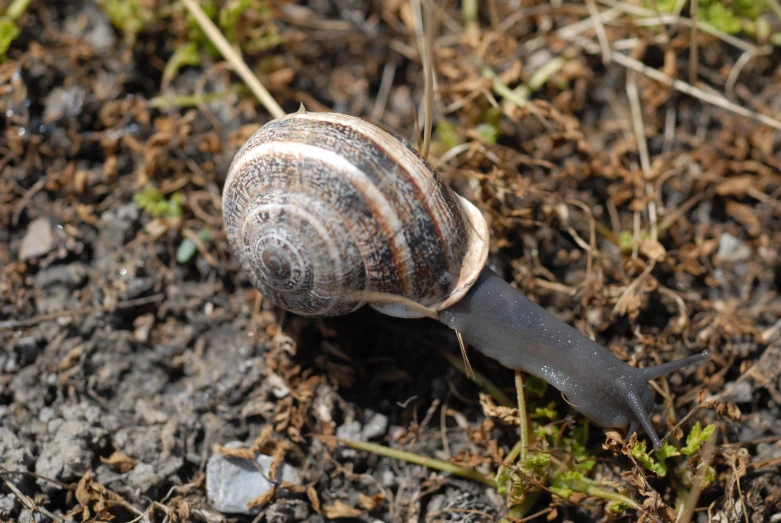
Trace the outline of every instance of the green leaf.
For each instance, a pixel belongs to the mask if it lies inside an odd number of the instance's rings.
[[[646,451],[646,440],[638,440],[631,450],[631,455],[645,468],[654,472],[661,477],[665,477],[668,469],[665,460],[671,457],[680,455],[680,451],[665,441],[663,448],[657,451],[654,456],[656,460]]]
[[[244,11],[251,6],[252,0],[228,0],[225,4],[219,11],[218,22],[219,27],[223,30],[224,35],[229,42],[235,41],[236,27]]]
[[[550,486],[549,488],[551,492],[565,499],[569,499],[573,492],[572,488],[564,487]]]
[[[97,0],[97,4],[107,16],[112,24],[123,33],[126,42],[131,45],[135,42],[137,36],[144,27],[155,19],[155,12],[137,0]]]
[[[193,42],[187,42],[176,50],[166,64],[162,78],[164,82],[171,82],[178,72],[185,65],[194,66],[201,64],[201,55],[199,52],[197,44]]]
[[[629,508],[629,504],[622,502],[617,501],[607,504],[607,510],[614,514],[620,514],[624,512]]]
[[[182,264],[187,263],[193,256],[197,252],[197,248],[194,242],[188,238],[184,238],[180,244],[177,250],[176,255],[176,259],[177,263]]]
[[[555,407],[555,402],[551,402],[545,407],[536,407],[534,411],[530,416],[534,419],[543,419],[554,420],[559,418],[558,414]]]
[[[570,452],[577,461],[574,466],[577,471],[589,472],[596,464],[596,459],[588,451],[585,444],[583,442],[587,440],[585,427],[577,427],[574,438],[564,438],[563,443],[564,447]]]
[[[547,453],[536,452],[529,455],[526,460],[525,465],[532,469],[540,470],[546,468],[550,464],[551,460],[551,456]]]
[[[703,429],[702,429],[698,420],[692,428],[687,437],[686,442],[686,446],[681,449],[681,453],[687,456],[691,456],[698,452],[704,442],[712,435],[716,428],[715,424],[709,424]]]
[[[460,143],[457,131],[455,125],[448,121],[443,119],[438,121],[436,127],[437,135],[441,144],[448,150],[456,146]]]
[[[491,144],[495,144],[500,136],[500,132],[499,127],[489,123],[481,123],[476,126],[476,131],[484,138],[487,143]]]
[[[734,12],[721,3],[716,3],[709,6],[703,6],[701,13],[702,19],[719,30],[729,34],[733,34],[738,33],[741,29],[742,25],[741,21]]]
[[[702,477],[702,481],[701,488],[704,489],[708,488],[713,482],[715,478],[715,469],[709,465]]]
[[[7,17],[0,17],[0,58],[5,59],[8,50],[13,42],[21,33],[21,31],[13,20]]]

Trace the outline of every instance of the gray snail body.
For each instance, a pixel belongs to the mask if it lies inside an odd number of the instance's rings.
[[[408,143],[358,118],[338,114],[300,112],[272,121],[260,128],[239,151],[230,167],[223,192],[223,214],[229,243],[251,281],[264,296],[282,308],[304,315],[327,316],[346,314],[366,304],[395,317],[421,317],[428,309],[438,320],[461,333],[467,343],[508,368],[533,374],[559,389],[573,408],[603,427],[629,427],[630,436],[641,425],[658,449],[662,447],[648,414],[654,403],[648,381],[709,357],[707,352],[647,369],[634,368],[527,298],[485,266],[488,253],[488,226],[476,207],[450,190],[435,171]]]

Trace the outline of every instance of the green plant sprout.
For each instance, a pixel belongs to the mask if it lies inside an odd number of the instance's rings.
[[[123,35],[125,43],[130,47],[134,44],[138,35],[144,28],[155,20],[156,16],[155,12],[151,9],[147,7],[145,3],[138,0],[97,0],[98,7],[102,9],[110,21]]]
[[[176,252],[176,261],[180,264],[184,264],[190,261],[197,251],[197,247],[194,241],[187,237],[182,240]],[[198,231],[197,236],[200,241],[204,243],[211,241],[212,235],[211,230],[207,228],[203,228]]]
[[[201,54],[199,53],[197,44],[193,42],[187,42],[176,50],[166,64],[163,72],[162,79],[163,84],[167,84],[171,82],[181,68],[185,66],[195,66],[201,64]]]
[[[724,33],[735,34],[745,31],[750,34],[762,15],[768,12],[773,5],[768,0],[698,0],[697,11],[697,18],[701,21]],[[655,8],[664,13],[674,13],[679,0],[656,0],[656,2],[646,1],[646,8]]]
[[[182,42],[167,62],[163,76],[163,83],[169,83],[182,67],[189,65],[193,66],[202,63],[204,54],[214,57],[222,56],[197,22],[185,9],[181,2],[174,0],[170,6],[153,9],[140,0],[98,0],[98,5],[106,15],[113,26],[121,32],[127,45],[132,46],[142,31],[152,23],[165,21],[182,12],[186,26],[186,41]],[[278,45],[281,41],[281,37],[275,25],[267,22],[272,21],[272,14],[263,0],[200,0],[199,5],[209,18],[214,20],[229,41],[250,52],[257,53]],[[244,14],[250,9],[259,16],[253,20],[255,27],[243,27],[243,31],[239,31],[239,24],[248,19]],[[2,51],[4,32],[3,19],[0,17],[0,51]],[[15,0],[16,3],[29,3],[30,0]]]
[[[5,10],[0,19],[0,61],[4,61],[7,57],[7,52],[14,40],[21,34],[21,30],[17,25],[16,21],[26,10],[32,0],[14,0]]]
[[[183,213],[183,207],[184,197],[179,193],[173,193],[167,200],[162,192],[156,188],[148,186],[139,193],[134,195],[133,199],[138,208],[147,212],[156,218],[165,217],[180,217]]]

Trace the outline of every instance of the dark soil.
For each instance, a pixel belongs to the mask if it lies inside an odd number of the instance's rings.
[[[478,386],[450,364],[439,350],[460,353],[453,332],[429,320],[396,320],[367,309],[335,319],[305,319],[284,312],[258,297],[230,252],[221,225],[220,195],[228,164],[248,135],[271,118],[207,44],[200,43],[201,62],[165,79],[164,66],[186,41],[205,42],[179,2],[137,0],[140,30],[134,35],[115,26],[92,1],[33,2],[18,22],[22,30],[0,67],[0,107],[4,115],[0,145],[0,516],[3,521],[89,520],[252,521],[256,516],[220,515],[207,500],[205,473],[208,458],[231,440],[282,450],[310,489],[279,489],[261,507],[266,522],[321,521],[347,507],[354,521],[494,521],[506,514],[503,497],[483,485],[409,463],[336,445],[321,436],[361,437],[369,430],[369,441],[493,473],[516,440],[518,429],[486,414]],[[570,41],[556,31],[590,18],[586,4],[496,1],[481,15],[479,28],[466,28],[458,2],[441,2],[444,14],[437,46],[437,88],[434,162],[449,152],[443,122],[466,147],[438,166],[445,179],[483,210],[492,230],[491,265],[533,299],[635,366],[648,366],[710,349],[713,361],[658,381],[655,427],[716,423],[715,480],[700,496],[693,520],[772,522],[781,510],[781,131],[674,90],[613,62],[604,66],[593,28]],[[424,89],[414,25],[407,1],[316,0],[300,3],[255,1],[235,30],[246,60],[285,110],[331,110],[363,117],[415,142],[415,116]],[[770,46],[747,62],[732,86],[727,77],[744,51],[703,33],[698,35],[698,86],[770,118],[781,119],[781,52]],[[590,426],[587,449],[599,462],[589,476],[641,502],[650,520],[665,520],[692,488],[682,476],[655,477],[619,451],[607,450],[605,430]],[[648,28],[624,13],[605,28],[610,43],[639,39],[631,57],[648,66],[688,82],[692,35],[687,27]],[[537,519],[559,521],[637,520],[646,517],[632,509],[614,516],[597,497],[559,498],[543,491],[529,514],[555,506]],[[559,56],[566,61],[523,105],[512,104],[483,72],[488,68],[513,89]],[[181,198],[181,211],[155,217],[133,198],[152,187]],[[470,364],[515,398],[512,372],[470,350]],[[530,407],[556,403],[565,436],[586,423],[551,389]],[[478,131],[486,122],[501,132],[495,144]],[[188,238],[197,251],[177,262],[177,252]],[[647,157],[635,136],[638,115],[646,138]],[[640,112],[632,115],[632,89],[638,91]],[[739,35],[752,48],[757,40]]]

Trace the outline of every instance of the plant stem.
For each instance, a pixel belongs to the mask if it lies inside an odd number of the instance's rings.
[[[519,422],[519,431],[520,437],[519,441],[520,447],[520,462],[524,465],[528,456],[529,432],[528,429],[526,406],[523,388],[523,377],[521,371],[516,371],[515,380],[517,395]]]
[[[512,507],[508,512],[507,516],[516,519],[523,519],[535,504],[541,493],[538,491],[531,493],[520,503]],[[499,523],[511,523],[511,520],[506,517],[499,521]]]
[[[642,506],[637,502],[629,497],[608,489],[598,486],[594,481],[583,478],[579,479],[573,478],[565,478],[560,473],[556,479],[558,484],[569,488],[575,491],[583,493],[589,496],[595,496],[606,500],[624,504],[636,510],[642,510]]]
[[[493,488],[497,487],[496,482],[492,479],[473,469],[457,466],[445,461],[430,458],[407,451],[402,450],[371,443],[335,438],[336,440],[353,449],[365,451],[384,456],[402,460],[411,463],[474,480]]]

